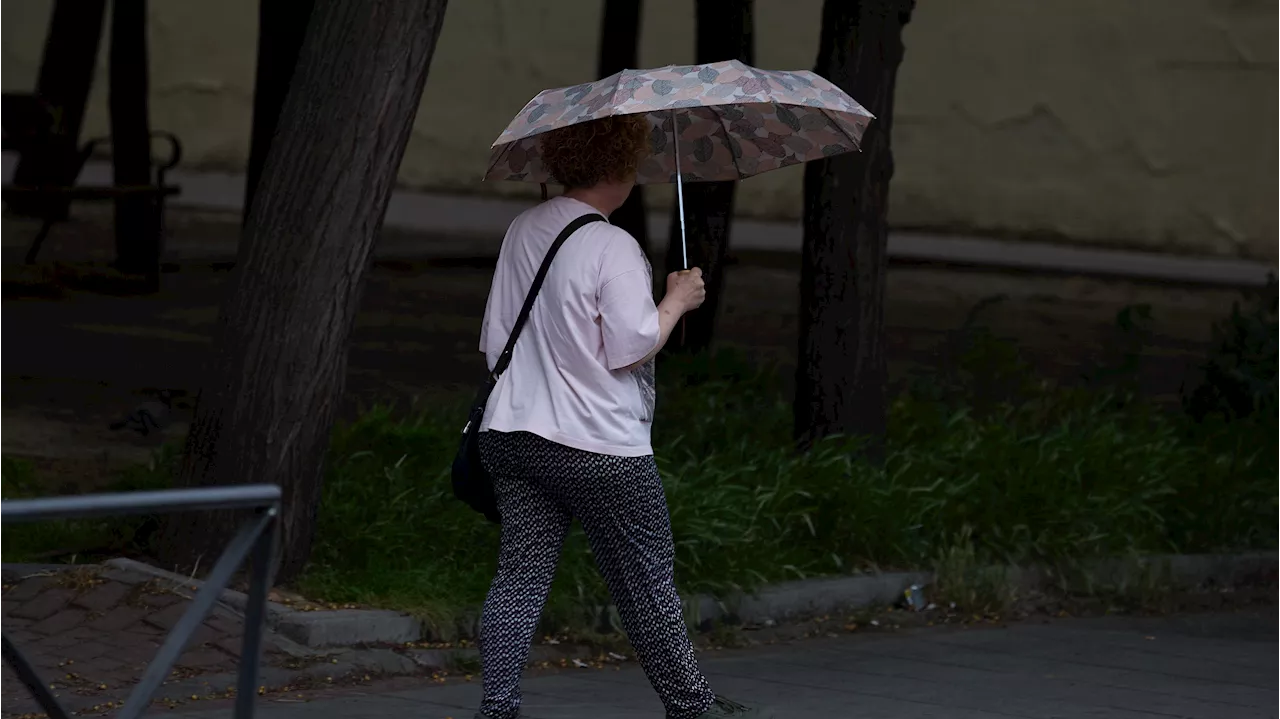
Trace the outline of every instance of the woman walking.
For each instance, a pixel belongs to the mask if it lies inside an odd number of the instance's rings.
[[[662,302],[653,303],[651,265],[633,237],[604,221],[584,223],[559,248],[509,364],[488,401],[479,439],[482,460],[493,479],[502,524],[499,566],[483,609],[480,637],[485,694],[478,719],[514,719],[519,716],[521,676],[572,518],[580,521],[636,654],[671,719],[765,716],[715,695],[699,669],[674,584],[674,549],[667,507],[650,440],[655,401],[654,360],[682,315],[702,305],[706,293],[698,269],[670,274]],[[630,195],[640,158],[648,149],[648,123],[639,116],[616,116],[570,126],[544,134],[540,146],[543,163],[566,192],[524,213],[511,224],[503,243],[486,310],[480,342],[491,369],[498,361],[536,274],[555,238],[577,219],[594,214],[608,216]]]

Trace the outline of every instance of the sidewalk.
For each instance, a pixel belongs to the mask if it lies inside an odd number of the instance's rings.
[[[185,615],[200,585],[175,575],[167,577],[118,565],[82,565],[76,568],[5,565],[3,569],[3,633],[72,716],[110,715],[122,707],[178,621]],[[308,647],[289,638],[289,631],[278,626],[263,631],[260,685],[274,692],[292,691],[299,686],[326,685],[352,677],[430,675],[442,673],[441,652],[429,647],[401,653],[387,647],[342,646]],[[197,628],[153,698],[153,706],[172,708],[234,696],[239,673],[244,621],[241,604],[225,596]],[[36,701],[6,660],[0,702],[4,719],[33,719],[41,715]],[[280,590],[272,590],[271,599],[308,618],[293,623],[323,623],[342,607],[318,605]]]
[[[1228,257],[1194,257],[1075,244],[1066,244],[925,232],[892,231],[886,248],[891,261],[1082,275],[1180,283],[1246,287],[1265,285],[1268,273],[1277,272],[1275,263]],[[500,241],[509,223],[533,201],[526,199],[395,190],[383,225],[388,231],[377,246],[377,257],[399,260],[450,257],[496,257]],[[244,177],[240,174],[179,169],[169,173],[170,180],[182,187],[182,194],[171,201],[170,207],[190,210],[240,213],[244,195]],[[740,218],[734,222],[732,251],[797,254],[801,251],[801,223]],[[225,240],[195,247],[168,246],[167,257],[170,261],[216,258],[235,258],[234,235]],[[646,223],[654,252],[664,252],[669,220],[667,212],[650,212]],[[87,164],[79,181],[89,184],[111,184],[110,164],[96,161]],[[8,178],[14,165],[13,153],[7,153],[0,173]]]
[[[1156,253],[1027,241],[1005,241],[986,237],[946,235],[926,232],[892,231],[886,248],[891,260],[1090,275],[1229,286],[1255,286],[1265,284],[1268,272],[1275,272],[1275,264],[1223,257],[1182,257]],[[379,254],[403,259],[454,254],[474,255],[477,250],[496,258],[499,242],[510,222],[533,201],[491,196],[470,196],[396,190],[391,198],[384,225],[402,231],[427,232],[440,239],[425,247],[420,240],[380,242]],[[241,212],[245,183],[242,175],[179,170],[172,173],[173,180],[183,186],[183,194],[174,200],[174,206]],[[734,222],[733,250],[799,254],[802,242],[801,223],[740,218]],[[650,212],[646,219],[653,252],[665,252],[670,217],[667,212]],[[85,181],[109,182],[109,167],[91,164],[85,171]]]
[[[896,635],[872,635],[807,641],[768,649],[704,656],[702,666],[718,691],[741,700],[767,702],[777,709],[779,719],[1012,719],[1148,719],[1155,717],[1258,719],[1277,716],[1277,622],[1274,608],[1237,613],[1189,615],[1170,618],[1111,618],[1018,624],[1003,629],[923,630]],[[573,669],[527,679],[523,719],[657,719],[663,712],[639,669],[633,667],[619,670]],[[396,717],[471,719],[480,696],[477,683],[395,689],[364,687],[313,700],[261,701],[258,715],[267,719],[367,719]],[[163,714],[188,719],[231,717],[230,708]]]
[[[914,232],[895,232],[887,239],[890,260],[1085,275],[1231,287],[1257,287],[1266,283],[1270,265],[1227,257],[1186,257],[1091,247]],[[384,226],[396,231],[379,243],[379,256],[407,259],[445,256],[497,256],[499,244],[510,223],[532,202],[510,198],[403,191],[393,192]],[[205,210],[241,211],[244,194],[244,175],[178,170],[171,175],[183,188],[182,196],[175,198],[174,206]],[[733,225],[733,252],[800,253],[802,231],[798,222],[739,219]],[[668,212],[650,212],[647,222],[653,252],[666,252],[669,220]],[[107,166],[89,166],[84,182],[110,183]],[[422,244],[421,233],[429,233],[433,241]],[[395,238],[407,232],[411,237]]]
[[[701,663],[717,690],[732,698],[775,706],[781,719],[816,717],[983,719],[1022,717],[1039,719],[1172,717],[1245,719],[1277,716],[1277,622],[1273,594],[1264,594],[1270,603],[1260,606],[1243,600],[1235,611],[1203,612],[1170,617],[1028,620],[1005,627],[897,629],[882,615],[880,628],[794,641],[757,634],[755,648],[703,653]],[[80,716],[109,715],[118,709],[176,619],[185,611],[192,586],[113,568],[53,573],[5,567],[4,629],[66,707]],[[259,716],[269,719],[319,719],[393,717],[470,719],[479,700],[478,680],[448,679],[409,654],[386,648],[311,650],[267,631],[262,684],[272,689],[258,700]],[[537,664],[565,667],[557,672],[537,671],[526,682],[525,719],[637,718],[662,716],[661,707],[635,662],[618,657],[602,665],[561,659]],[[204,719],[232,716],[228,701],[239,659],[241,619],[224,606],[203,623],[157,696],[152,715]],[[6,665],[3,675],[3,716],[30,717],[39,708]]]
[[[4,631],[70,711],[91,712],[118,709],[194,596],[194,587],[111,570],[31,571],[6,566],[4,573],[3,612]],[[193,677],[236,672],[241,646],[243,618],[219,606],[197,630],[157,698],[190,696]],[[19,716],[38,711],[38,706],[6,662],[3,671],[3,716]],[[264,640],[264,663],[269,666],[287,661],[296,650],[292,643],[267,631]]]

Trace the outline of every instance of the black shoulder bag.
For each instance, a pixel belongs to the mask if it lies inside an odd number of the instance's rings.
[[[479,431],[489,398],[499,378],[509,366],[515,344],[526,322],[555,255],[567,239],[579,229],[587,224],[606,219],[598,214],[588,214],[574,220],[559,234],[550,247],[534,279],[508,340],[493,369],[477,392],[463,430],[460,445],[452,466],[452,485],[455,496],[494,523],[500,522],[492,480],[482,463],[478,445]]]

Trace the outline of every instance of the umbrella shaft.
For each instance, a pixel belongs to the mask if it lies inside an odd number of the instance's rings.
[[[682,269],[689,269],[684,212],[682,178],[680,164],[680,156],[677,119],[674,109],[671,113],[673,132],[673,148],[675,156],[675,166],[678,206],[679,220],[681,236],[680,237],[682,253]]]

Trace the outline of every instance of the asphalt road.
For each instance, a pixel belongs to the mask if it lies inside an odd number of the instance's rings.
[[[990,630],[924,630],[905,634],[804,641],[788,646],[703,657],[703,669],[718,692],[742,702],[766,703],[776,709],[778,719],[1070,719],[1263,719],[1277,717],[1277,623],[1275,610],[1265,608],[1242,613],[1192,615],[1167,618],[1109,618],[1021,624]],[[616,671],[576,669],[526,679],[523,719],[657,719],[663,710],[638,667]],[[262,701],[258,715],[266,719],[372,719],[376,718],[471,719],[481,692],[476,683],[380,690],[376,687],[338,692],[316,700]],[[211,719],[231,716],[227,709],[164,713],[176,719]]]

